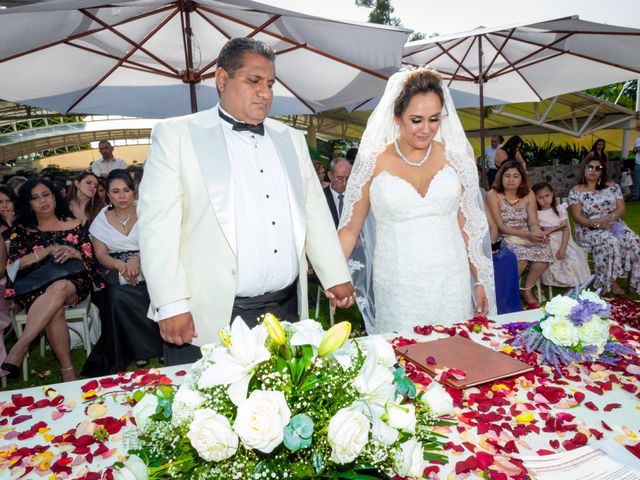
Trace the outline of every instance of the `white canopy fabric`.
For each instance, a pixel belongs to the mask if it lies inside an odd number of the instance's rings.
[[[518,24],[500,27],[480,28],[471,31],[407,43],[404,48],[403,63],[411,65],[429,66],[441,72],[450,87],[460,92],[465,92],[476,97],[476,105],[462,105],[479,107],[478,93],[481,79],[485,105],[501,103],[534,102],[562,94],[640,77],[640,30],[584,21],[575,16],[531,24]]]
[[[63,113],[93,113],[159,118],[181,115],[213,106],[218,99],[213,79],[219,51],[229,38],[249,36],[268,43],[277,53],[275,93],[272,115],[311,113],[361,102],[383,92],[387,77],[400,67],[403,46],[411,30],[360,23],[341,22],[302,14],[248,0],[111,0],[61,0],[0,11],[0,28],[3,40],[0,44],[0,97],[23,104],[46,108]]]

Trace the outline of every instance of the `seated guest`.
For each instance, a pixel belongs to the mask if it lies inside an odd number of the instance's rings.
[[[508,160],[516,160],[522,167],[525,172],[527,171],[526,164],[521,154],[522,138],[516,135],[507,140],[501,147],[499,147],[494,156],[494,164],[496,169],[500,169],[501,165]]]
[[[134,181],[136,192],[137,192],[143,176],[143,168],[138,163],[133,165],[129,165],[126,170]]]
[[[14,191],[7,187],[0,185],[0,232],[5,240],[8,239],[15,221],[16,197]]]
[[[321,184],[323,188],[327,187],[330,183],[325,181],[326,174],[325,167],[323,162],[319,160],[313,160],[312,162],[317,175]]]
[[[605,150],[606,146],[605,140],[601,139],[597,139],[592,146],[591,150],[587,153],[584,159],[587,162],[593,159],[600,160],[605,166],[608,161],[608,156]]]
[[[538,224],[536,197],[528,187],[527,174],[521,164],[515,160],[509,160],[502,165],[498,172],[494,183],[486,199],[490,211],[500,231],[504,236],[504,241],[509,249],[514,252],[518,260],[519,277],[528,266],[528,272],[521,289],[523,298],[529,309],[540,308],[539,304],[533,295],[531,290],[546,269],[553,260],[552,252],[545,235]]]
[[[105,178],[99,177],[98,179],[97,194],[97,198],[99,202],[103,206],[107,204],[106,183],[106,182]]]
[[[97,176],[88,170],[85,170],[76,176],[69,189],[68,204],[70,210],[76,219],[78,219],[84,226],[88,227],[105,204],[100,202],[97,192],[98,188],[98,180]]]
[[[537,199],[539,225],[546,234],[554,256],[554,260],[549,267],[542,275],[541,280],[546,285],[562,287],[574,287],[587,281],[591,275],[586,252],[573,241],[567,218],[567,203],[556,207],[556,197],[552,186],[546,182],[541,182],[531,187]]]
[[[17,198],[20,187],[27,181],[27,177],[16,175],[10,178],[6,181],[5,186],[9,189],[13,191]]]
[[[132,361],[142,362],[155,357],[161,358],[163,351],[163,346],[157,323],[147,318],[150,301],[145,282],[141,276],[136,208],[134,204],[135,184],[128,172],[124,170],[112,170],[107,179],[107,188],[110,205],[102,210],[91,225],[90,230],[97,260],[106,271],[104,275],[106,285],[105,312],[101,311],[102,327],[101,337],[86,362],[82,372],[86,376],[98,376],[112,374],[125,370]]]
[[[4,298],[6,286],[5,270],[7,257],[7,247],[8,239],[12,231],[12,227],[15,221],[16,198],[13,191],[5,186],[0,186],[0,232],[4,240],[0,244],[0,364],[6,356],[6,351],[4,343],[4,329],[11,323],[9,313],[11,303]]]
[[[505,244],[500,236],[498,227],[487,205],[485,203],[485,210],[487,218],[492,245],[496,300],[498,314],[504,314],[523,310],[522,309],[519,292],[519,284],[518,261],[516,256]]]
[[[616,183],[606,181],[607,175],[606,165],[601,159],[583,160],[577,185],[570,191],[569,202],[576,225],[576,239],[579,244],[589,250],[593,256],[595,275],[594,287],[601,288],[604,293],[610,292],[619,296],[625,293],[618,283],[617,279],[625,275],[629,276],[629,287],[632,292],[640,293],[640,237],[629,228],[621,219],[625,212],[625,205],[620,188]]]
[[[351,164],[346,158],[340,157],[336,157],[331,161],[329,173],[330,183],[324,190],[325,195],[332,216],[337,229],[344,204],[344,195],[348,179],[352,168]]]
[[[65,316],[65,306],[78,304],[90,294],[94,269],[92,248],[87,235],[80,222],[70,214],[63,199],[50,182],[43,179],[30,179],[21,187],[17,207],[17,223],[11,236],[8,254],[8,264],[9,277],[7,281],[6,298],[13,300],[16,311],[25,310],[27,314],[26,324],[22,335],[14,345],[1,367],[5,374],[17,378],[20,371],[19,367],[32,341],[44,330],[51,346],[60,364],[63,381],[78,379],[71,362],[69,333]],[[41,285],[33,274],[51,274],[52,280]]]

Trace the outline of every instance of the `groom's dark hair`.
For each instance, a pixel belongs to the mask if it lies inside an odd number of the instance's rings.
[[[220,52],[218,59],[218,68],[223,68],[231,78],[233,77],[236,71],[243,66],[244,55],[247,53],[254,53],[264,57],[275,65],[275,53],[272,48],[263,42],[251,38],[243,37],[230,39],[223,47]]]

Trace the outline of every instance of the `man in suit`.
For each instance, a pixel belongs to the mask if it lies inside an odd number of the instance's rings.
[[[344,194],[352,166],[350,162],[345,158],[341,157],[336,157],[331,161],[328,175],[330,180],[330,185],[323,189],[336,228],[338,227],[344,201]]]
[[[284,317],[295,311],[305,319],[307,315],[306,255],[311,261],[334,306],[350,307],[355,298],[347,266],[312,164],[304,137],[301,133],[279,122],[267,118],[273,98],[275,53],[264,43],[248,38],[237,38],[229,41],[220,52],[215,79],[221,103],[212,109],[187,116],[158,122],[153,130],[151,151],[145,166],[138,205],[141,261],[151,300],[151,309],[165,343],[165,360],[170,365],[192,362],[201,356],[199,347],[215,340],[219,331],[238,314],[249,324],[255,324],[259,315],[269,311]]]

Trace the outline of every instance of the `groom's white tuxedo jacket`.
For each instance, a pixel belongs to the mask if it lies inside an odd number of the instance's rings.
[[[231,189],[231,168],[217,107],[192,115],[160,121],[154,126],[150,153],[145,165],[138,206],[141,262],[151,300],[151,311],[185,299],[193,316],[198,337],[192,343],[201,346],[216,340],[218,330],[228,325],[236,293],[237,275],[236,227]],[[285,171],[296,252],[300,267],[298,287],[298,302],[300,318],[307,318],[307,255],[324,287],[328,288],[351,280],[324,195],[310,159],[305,139],[301,133],[275,120],[267,119],[264,125],[275,146]]]

